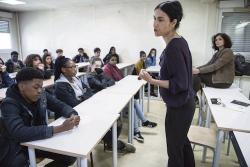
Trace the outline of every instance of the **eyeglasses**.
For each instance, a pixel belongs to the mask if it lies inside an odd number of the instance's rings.
[[[117,61],[117,59],[110,59],[110,61]]]

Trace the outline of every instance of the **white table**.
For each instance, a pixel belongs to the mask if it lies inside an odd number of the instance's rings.
[[[241,93],[239,88],[218,89],[214,88],[206,87],[207,88],[203,88],[203,91],[205,96],[207,100],[208,107],[207,108],[207,118],[206,127],[210,127],[211,115],[211,113],[213,117],[218,128],[217,142],[216,147],[213,163],[213,166],[216,167],[219,165],[220,154],[221,148],[221,144],[223,139],[224,133],[224,131],[235,131],[246,132],[250,133],[250,126],[249,122],[250,118],[250,107],[244,108],[238,106],[230,103],[233,100],[237,100],[242,101],[248,103],[250,103],[250,101]],[[221,105],[213,104],[211,102],[210,98],[220,98],[222,103]]]
[[[12,72],[14,73],[8,73],[10,78],[13,79],[17,78],[16,77],[17,72]]]
[[[124,70],[124,76],[127,76],[128,74],[128,68],[132,66],[134,66],[134,64],[132,63],[118,63],[117,66],[120,70]]]
[[[250,166],[250,133],[236,132],[230,132],[230,138],[233,144],[236,154],[237,155],[240,166],[244,167],[246,166]]]
[[[88,62],[82,62],[80,63],[76,63],[77,68],[76,66],[78,73],[79,71],[79,69],[89,66],[91,64]]]
[[[133,123],[134,121],[134,95],[139,91],[140,98],[140,103],[142,106],[142,110],[143,108],[143,98],[144,86],[146,83],[146,81],[142,80],[138,80],[138,76],[130,75],[129,75],[124,78],[116,83],[116,84],[101,91],[96,94],[103,94],[104,97],[102,98],[107,98],[108,93],[109,94],[118,95],[117,100],[120,101],[125,100],[118,97],[121,95],[126,95],[130,98],[129,105],[129,132],[128,141],[129,143],[133,143],[134,125]]]
[[[120,115],[109,115],[105,117],[103,116],[94,116],[96,117],[86,115],[83,113],[79,112],[81,119],[79,126],[72,130],[54,135],[52,138],[23,143],[21,144],[28,147],[30,162],[31,167],[36,167],[36,162],[35,153],[34,149],[37,149],[56,153],[70,156],[77,157],[78,166],[87,167],[87,156],[91,151],[100,141],[113,124],[113,128],[113,157],[113,166],[117,166],[117,128],[116,121]],[[58,119],[49,125],[59,125],[66,119],[62,118]]]
[[[154,73],[158,74],[159,77],[160,67],[161,66],[148,66],[150,67],[146,68],[146,71],[150,73]],[[150,83],[148,83],[148,104],[147,102],[148,108],[147,106],[148,109],[148,113],[150,110]],[[159,87],[158,85],[158,98],[160,98]]]

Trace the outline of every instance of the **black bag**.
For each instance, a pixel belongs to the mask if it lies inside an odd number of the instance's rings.
[[[238,76],[246,75],[250,75],[250,63],[245,62],[245,58],[244,56],[240,54],[236,54],[235,57],[235,75]]]

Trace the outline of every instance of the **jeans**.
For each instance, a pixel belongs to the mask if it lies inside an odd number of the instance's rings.
[[[140,100],[136,99],[134,101],[134,130],[135,134],[137,132],[139,132],[139,120],[143,121],[141,122],[146,122],[147,120],[145,117],[140,104],[139,105],[139,101]]]

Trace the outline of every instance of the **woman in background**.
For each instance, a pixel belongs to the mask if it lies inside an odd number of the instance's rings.
[[[234,80],[235,71],[234,56],[232,49],[231,51],[232,43],[230,38],[227,34],[223,33],[216,33],[212,38],[213,49],[216,51],[211,60],[206,64],[197,68],[193,68],[194,80],[194,85],[193,85],[195,92],[199,91],[201,88],[201,83],[204,83],[206,86],[218,88],[229,88],[232,84]]]
[[[119,57],[117,53],[116,52],[116,48],[113,46],[112,46],[109,51],[109,52],[105,57],[103,60],[104,64],[107,64],[110,56],[113,54],[117,54],[117,63],[121,62],[119,61]]]
[[[147,57],[145,62],[146,66],[147,67],[152,66],[156,66],[156,53],[157,53],[155,48],[152,48],[149,53]]]

